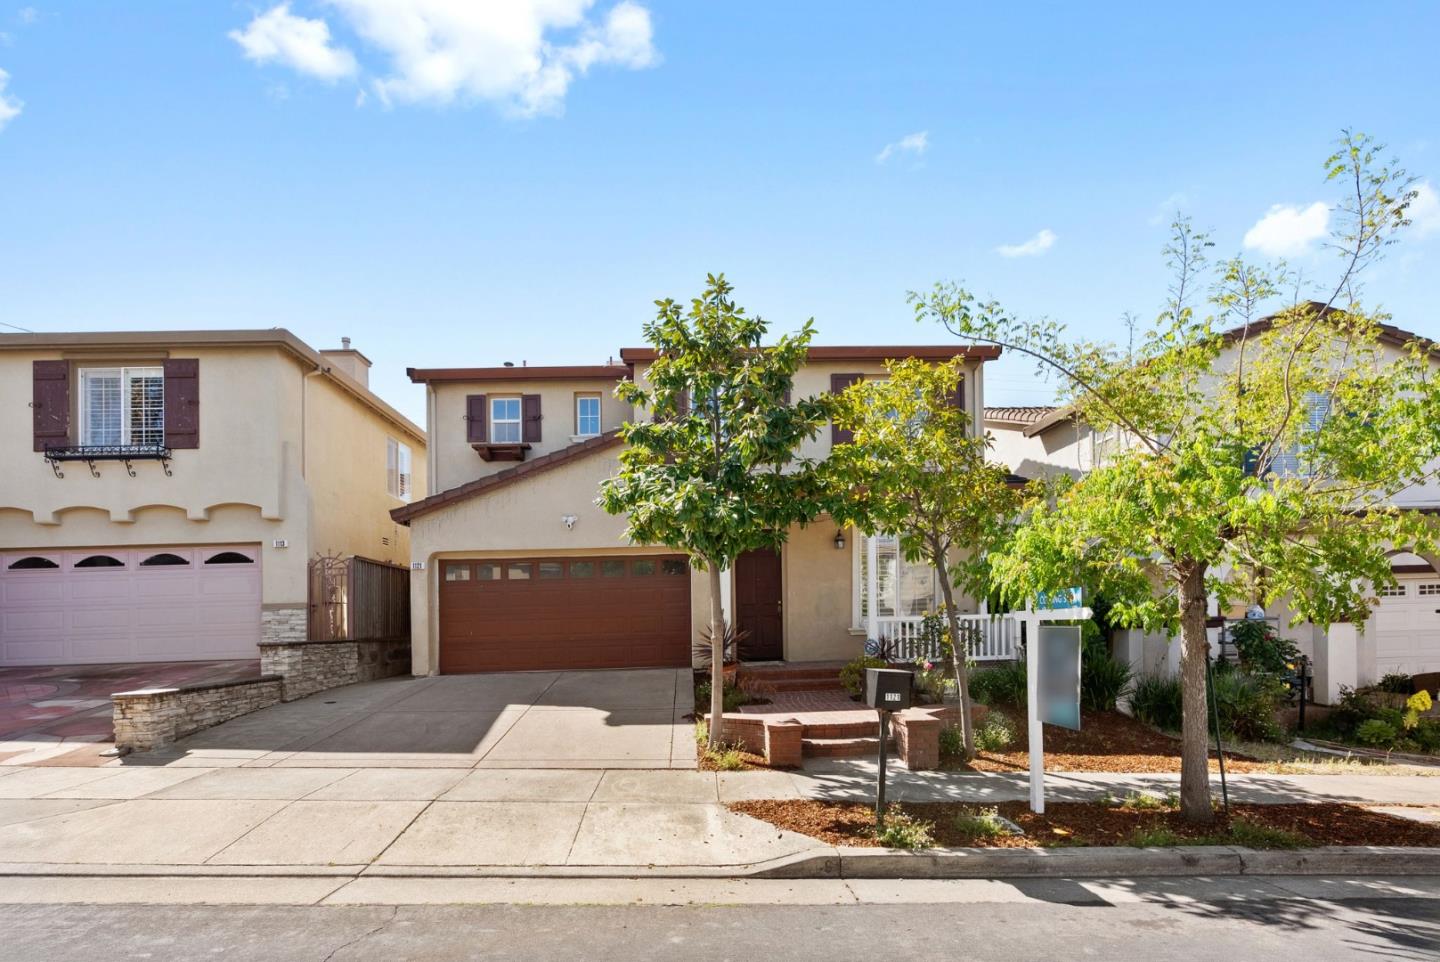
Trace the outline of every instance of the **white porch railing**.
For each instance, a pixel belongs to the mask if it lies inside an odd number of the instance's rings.
[[[966,637],[969,656],[974,661],[997,661],[1014,660],[1021,637],[1021,619],[1013,615],[1003,614],[991,615],[959,615],[961,633]],[[876,619],[877,639],[893,644],[893,656],[904,661],[923,657],[937,659],[941,656],[938,644],[922,636],[922,617],[880,617]]]

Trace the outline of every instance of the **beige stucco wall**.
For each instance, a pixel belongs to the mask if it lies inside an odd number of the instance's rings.
[[[852,553],[857,542],[854,531],[846,529],[846,548],[837,550],[833,544],[837,526],[827,518],[805,527],[793,526],[781,551],[784,595],[784,649],[786,659],[795,661],[851,659],[863,651],[864,634],[852,632]]]
[[[385,493],[384,417],[323,376],[305,377],[314,367],[275,345],[209,347],[186,345],[172,349],[0,350],[0,447],[6,466],[0,474],[0,545],[8,549],[193,544],[257,544],[261,547],[262,601],[267,607],[306,604],[306,561],[312,552],[333,546],[403,564],[408,560],[403,527],[396,535],[387,511],[398,504]],[[61,464],[62,479],[32,446],[32,361],[71,358],[75,366],[159,365],[166,356],[199,360],[200,447],[174,451],[170,477],[159,462],[135,460],[133,479],[120,461],[96,462],[97,479],[83,461]],[[410,438],[418,484],[423,484],[425,450],[419,433]],[[78,376],[71,371],[72,430],[77,429]],[[357,469],[356,449],[346,450],[357,437],[364,439],[366,466]],[[387,555],[378,554],[382,531],[396,542]],[[311,417],[301,417],[309,402]]]
[[[389,495],[387,487],[387,440],[393,438],[411,449],[412,500],[418,500],[426,489],[427,461],[425,440],[367,407],[355,403],[351,395],[326,378],[305,378],[305,458],[304,473],[309,495],[310,553],[356,555],[407,566],[410,560],[409,529],[392,521],[389,511],[408,502]]]
[[[575,394],[580,393],[600,394],[601,398],[601,432],[618,428],[629,416],[630,408],[614,397],[615,380],[611,379],[553,380],[486,382],[432,382],[428,390],[430,443],[433,453],[433,487],[426,489],[427,494],[448,490],[466,482],[514,466],[515,462],[482,460],[467,441],[466,400],[469,395],[483,394],[487,397],[537,395],[541,397],[542,439],[527,452],[527,460],[570,445],[575,432]]]
[[[1013,472],[1025,478],[1051,478],[1063,475],[1079,477],[1093,468],[1093,437],[1088,425],[1066,422],[1057,424],[1037,435],[1026,437],[1022,429],[990,421],[985,428],[993,440],[989,455],[991,461],[1005,465]]]

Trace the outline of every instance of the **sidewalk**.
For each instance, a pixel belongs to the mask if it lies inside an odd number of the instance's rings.
[[[727,811],[724,802],[758,798],[870,799],[874,779],[866,762],[834,762],[801,772],[626,771],[171,767],[21,768],[0,769],[0,874],[203,874],[348,875],[663,874],[667,871],[736,875],[835,852],[830,846]],[[1440,778],[1353,775],[1249,776],[1231,778],[1231,799],[1260,802],[1342,801],[1379,805],[1440,807]],[[891,793],[896,800],[1001,801],[1028,797],[1024,775],[911,773],[892,772]],[[1055,774],[1046,779],[1051,800],[1079,800],[1137,791],[1173,792],[1179,783],[1175,775]],[[1411,808],[1418,818],[1434,812]]]

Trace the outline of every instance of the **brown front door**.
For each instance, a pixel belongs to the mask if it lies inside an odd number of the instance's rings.
[[[618,557],[586,557],[442,561],[441,566],[439,632],[441,673],[525,670],[654,667],[687,667],[690,663],[690,568],[684,556]]]
[[[783,658],[783,636],[781,564],[779,553],[772,549],[760,549],[741,554],[736,562],[734,574],[736,621],[737,628],[750,633],[740,644],[740,658],[748,661],[777,660]]]

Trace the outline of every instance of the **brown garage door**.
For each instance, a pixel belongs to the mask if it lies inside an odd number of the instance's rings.
[[[532,558],[441,562],[440,607],[440,670],[444,673],[520,670],[643,667],[682,667],[690,665],[690,583],[688,563],[683,557],[593,557],[560,559]]]

